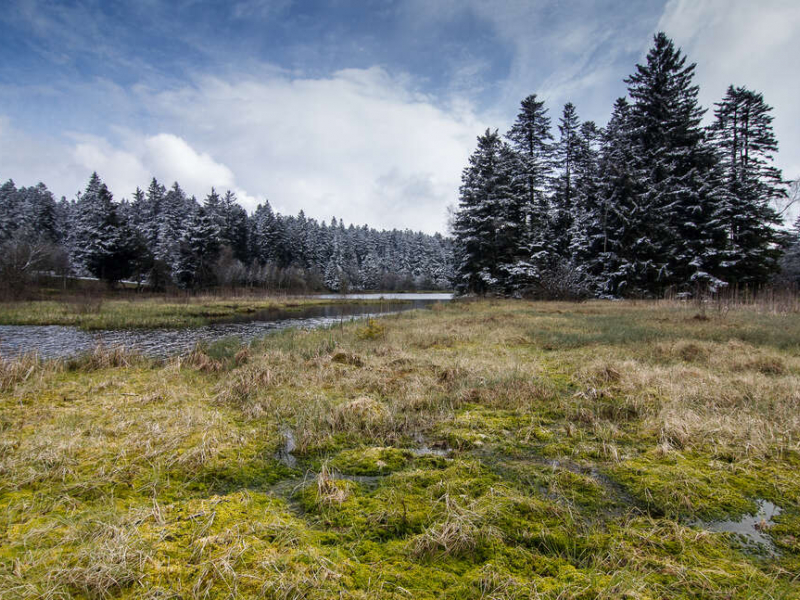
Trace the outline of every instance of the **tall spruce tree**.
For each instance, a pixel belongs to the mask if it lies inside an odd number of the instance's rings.
[[[650,224],[641,231],[634,248],[633,287],[647,294],[659,294],[670,286],[685,288],[707,285],[715,286],[722,283],[716,276],[724,242],[719,215],[723,200],[717,192],[713,181],[716,164],[716,155],[700,125],[704,112],[697,102],[698,87],[692,83],[695,68],[663,32],[657,34],[645,64],[636,65],[636,72],[625,80],[633,103],[630,114],[631,136],[639,179],[644,183],[642,193],[636,197],[637,210],[646,212]]]
[[[602,133],[593,121],[586,121],[580,127],[572,177],[574,190],[571,212],[568,255],[570,269],[577,272],[580,278],[580,289],[574,290],[582,295],[589,295],[597,289],[599,269],[597,267],[600,253],[597,243],[603,221],[602,214],[603,206],[601,197],[600,158],[600,148]]]
[[[721,102],[716,104],[715,121],[709,129],[719,153],[724,177],[723,185],[729,202],[722,216],[728,243],[723,271],[732,284],[757,285],[765,283],[777,271],[780,254],[778,244],[780,235],[775,227],[782,222],[772,203],[786,196],[786,186],[780,170],[773,165],[773,156],[779,148],[772,127],[771,107],[765,103],[762,95],[743,87],[730,86]]]
[[[164,197],[166,193],[166,188],[157,181],[154,176],[149,185],[145,197],[144,203],[141,210],[142,232],[149,246],[155,254],[157,259],[168,262],[169,257],[166,251],[166,244],[163,244],[160,239],[161,225],[161,218],[163,210]]]
[[[513,293],[519,290],[530,276],[531,267],[528,261],[528,248],[525,243],[526,223],[526,190],[518,185],[514,175],[515,155],[495,131],[487,130],[484,135],[478,137],[478,147],[469,159],[469,166],[463,171],[459,205],[454,222],[454,232],[457,251],[456,282],[457,289],[462,292],[487,293]]]
[[[13,180],[9,179],[0,188],[0,242],[3,242],[11,238],[15,231],[20,227],[22,219],[22,212],[21,207],[22,201],[21,196]]]
[[[135,254],[135,237],[119,216],[111,193],[95,171],[91,177],[83,194],[81,194],[76,204],[72,232],[73,262],[97,278],[113,283],[128,276],[132,270],[131,262]]]
[[[225,194],[221,199],[219,208],[222,218],[222,226],[220,234],[220,240],[221,244],[230,247],[237,259],[243,262],[248,261],[247,222],[247,212],[237,203],[236,196],[232,191],[227,190]]]
[[[587,218],[585,234],[586,246],[578,250],[578,258],[597,283],[596,294],[611,297],[638,291],[637,286],[643,278],[641,271],[647,268],[647,263],[639,265],[639,248],[647,239],[647,232],[652,223],[647,211],[637,200],[642,194],[644,182],[639,176],[632,140],[631,105],[625,98],[619,98],[615,103],[611,118],[602,135],[602,147],[599,159],[599,196],[594,218]]]
[[[529,277],[536,279],[551,266],[554,255],[550,204],[547,192],[553,175],[553,155],[551,123],[544,104],[533,94],[523,99],[517,118],[506,135],[511,147],[517,153],[518,163],[515,169],[515,176],[521,178],[525,186],[525,220],[527,232],[524,240],[532,267]]]
[[[583,142],[580,132],[580,122],[574,105],[570,102],[565,105],[558,126],[560,136],[554,147],[554,160],[556,172],[553,182],[553,193],[552,197],[553,209],[553,242],[554,250],[559,258],[568,258],[571,244],[571,230],[575,213],[575,207],[578,192],[577,175],[577,165],[582,149]]]

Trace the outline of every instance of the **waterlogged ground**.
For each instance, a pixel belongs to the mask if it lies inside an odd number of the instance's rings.
[[[693,309],[643,304],[541,304],[510,302],[456,303],[330,330],[279,333],[249,348],[224,343],[186,358],[157,363],[109,351],[65,363],[3,363],[0,398],[0,598],[797,598],[800,593],[800,317],[731,310],[696,320]]]

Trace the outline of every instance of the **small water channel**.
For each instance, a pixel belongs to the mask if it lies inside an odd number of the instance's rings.
[[[159,358],[188,353],[199,343],[210,343],[228,337],[237,337],[246,342],[271,332],[289,328],[317,328],[355,319],[388,315],[415,309],[430,308],[436,303],[451,300],[450,294],[401,294],[375,295],[362,294],[347,296],[321,296],[326,299],[369,300],[383,298],[385,302],[334,304],[289,310],[273,309],[233,317],[226,321],[200,327],[180,329],[144,329],[84,331],[75,327],[55,326],[0,326],[0,357],[9,358],[34,352],[42,358],[65,358],[89,352],[99,345],[110,348],[121,347]]]

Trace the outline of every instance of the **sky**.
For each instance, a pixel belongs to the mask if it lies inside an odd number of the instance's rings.
[[[664,30],[697,66],[696,79],[708,119],[730,83],[759,91],[772,107],[780,153],[774,158],[787,179],[800,177],[800,65],[795,57],[800,21],[800,1],[791,0],[257,0],[215,2],[198,0],[4,0],[0,16],[0,180],[13,179],[18,186],[44,182],[57,197],[73,198],[96,170],[118,199],[130,198],[137,185],[145,190],[152,176],[169,187],[175,181],[201,201],[212,188],[233,190],[248,212],[267,199],[276,211],[329,221],[333,217],[374,227],[446,232],[447,207],[457,204],[461,174],[478,136],[488,127],[508,130],[522,99],[533,92],[545,101],[555,124],[565,102],[574,102],[581,118],[606,124],[615,98],[626,94],[624,80],[645,57],[655,33]]]

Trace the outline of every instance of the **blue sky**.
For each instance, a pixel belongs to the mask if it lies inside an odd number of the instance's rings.
[[[626,93],[622,80],[644,56],[656,31],[664,29],[697,64],[702,104],[709,108],[731,82],[760,90],[774,107],[781,152],[777,160],[788,178],[800,175],[799,69],[793,58],[793,38],[800,27],[800,3],[793,0],[584,0],[480,0],[334,1],[250,0],[223,2],[139,0],[135,2],[8,0],[0,14],[0,179],[12,178],[24,186],[42,180],[58,195],[73,196],[96,169],[118,197],[129,197],[137,185],[145,187],[153,174],[167,184],[177,179],[187,191],[201,198],[214,186],[233,189],[248,210],[267,197],[277,210],[329,220],[333,216],[376,226],[443,231],[447,205],[456,204],[460,174],[477,136],[488,126],[507,129],[522,98],[533,92],[545,99],[555,122],[565,101],[574,101],[582,118],[605,123],[615,98]]]

